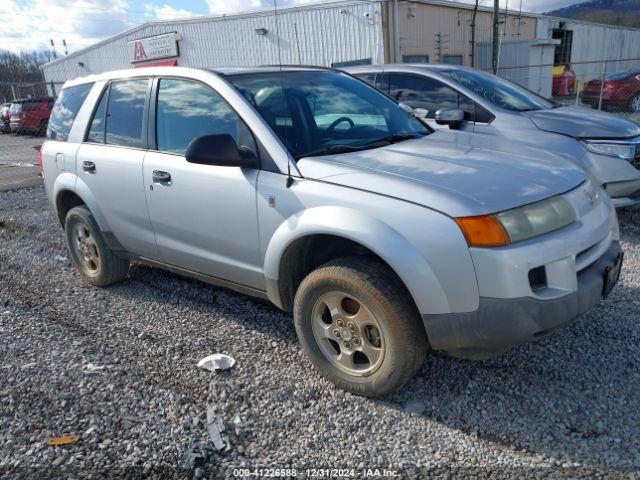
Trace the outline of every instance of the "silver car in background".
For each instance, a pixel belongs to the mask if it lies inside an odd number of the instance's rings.
[[[394,64],[353,67],[344,70],[372,84],[398,101],[411,107],[428,110],[425,121],[434,128],[454,128],[487,136],[496,135],[505,136],[518,151],[519,146],[532,146],[570,158],[603,184],[617,207],[640,204],[640,127],[633,122],[614,115],[582,107],[569,107],[550,101],[511,82],[486,72],[464,67],[444,65]],[[495,140],[487,138],[487,144],[491,145]],[[435,112],[442,110],[440,116]]]
[[[608,196],[572,163],[561,158],[546,158],[536,152],[513,155],[476,146],[467,137],[453,140],[436,134],[376,89],[340,71],[306,67],[204,70],[172,67],[157,67],[106,73],[67,82],[56,103],[41,156],[46,193],[65,232],[71,258],[85,281],[102,288],[126,278],[130,261],[142,262],[265,299],[292,315],[303,350],[320,373],[335,384],[356,394],[381,396],[398,389],[421,368],[429,347],[467,358],[484,358],[536,339],[571,322],[610,293],[619,276],[622,260],[616,212]]]

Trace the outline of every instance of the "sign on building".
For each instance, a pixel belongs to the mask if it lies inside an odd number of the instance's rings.
[[[130,41],[129,44],[131,63],[137,63],[172,57],[176,57],[179,55],[178,46],[178,33],[171,33]]]

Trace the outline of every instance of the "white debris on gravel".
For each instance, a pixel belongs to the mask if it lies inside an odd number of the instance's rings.
[[[203,358],[198,362],[197,367],[210,371],[226,370],[232,368],[235,363],[235,359],[228,355],[224,354],[216,353]]]
[[[640,210],[620,213],[622,241],[626,254],[622,277],[612,296],[569,328],[497,358],[481,362],[464,361],[432,353],[420,372],[400,393],[381,400],[364,399],[341,391],[318,376],[298,345],[290,316],[260,301],[137,264],[125,282],[103,290],[84,284],[76,270],[49,261],[55,255],[66,256],[63,231],[49,208],[42,187],[11,192],[0,193],[0,220],[13,218],[9,228],[0,231],[0,311],[12,314],[0,316],[0,476],[11,478],[231,478],[236,468],[389,468],[399,472],[399,478],[432,477],[461,478],[591,478],[598,476],[640,479]],[[232,352],[238,364],[227,374],[208,377],[194,367],[204,352]],[[228,424],[229,451],[212,449],[205,412],[210,404]],[[85,432],[74,445],[51,448],[43,442],[52,435]],[[103,375],[87,375],[84,370],[88,363],[109,366]]]

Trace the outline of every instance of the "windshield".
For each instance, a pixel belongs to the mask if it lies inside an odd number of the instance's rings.
[[[229,75],[226,79],[245,96],[283,142],[294,158],[298,159],[307,156],[317,156],[383,146],[429,133],[424,124],[398,106],[394,101],[363,82],[345,74],[332,71],[285,71],[268,73]]]
[[[514,111],[526,111],[548,109],[554,107],[554,103],[514,83],[491,74],[485,72],[474,70],[451,69],[439,71],[440,74],[454,81],[463,87],[483,97],[499,107]]]

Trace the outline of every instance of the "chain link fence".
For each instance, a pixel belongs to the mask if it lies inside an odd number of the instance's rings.
[[[640,58],[576,62],[564,65],[543,64],[537,65],[528,65],[500,68],[498,72],[499,76],[512,81],[563,104],[582,106],[612,113],[640,123]]]

